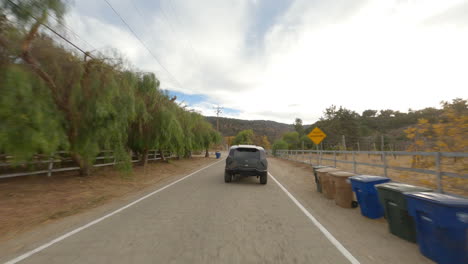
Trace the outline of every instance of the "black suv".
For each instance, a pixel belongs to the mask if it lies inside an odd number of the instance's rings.
[[[247,176],[256,176],[260,178],[260,184],[267,184],[267,171],[268,163],[266,157],[265,151],[262,147],[251,145],[237,145],[231,147],[228,156],[226,160],[225,173],[225,182],[231,182],[234,176],[237,175],[244,177]]]

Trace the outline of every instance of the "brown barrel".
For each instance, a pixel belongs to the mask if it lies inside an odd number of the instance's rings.
[[[335,190],[335,194],[334,198],[337,205],[344,208],[352,208],[353,197],[353,193],[351,184],[348,178],[352,176],[356,176],[357,174],[341,171],[330,172],[330,178],[333,183]]]
[[[317,173],[320,181],[322,185],[322,192],[324,196],[328,199],[333,199],[335,191],[334,190],[333,183],[330,178],[329,173],[329,172],[340,171],[340,169],[334,168],[325,168],[317,170]]]

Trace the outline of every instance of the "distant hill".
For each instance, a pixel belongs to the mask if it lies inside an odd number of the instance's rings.
[[[273,121],[261,120],[243,120],[239,119],[219,117],[219,123],[220,131],[223,136],[235,136],[240,131],[248,129],[252,129],[256,135],[263,135],[267,136],[270,142],[274,142],[277,139],[281,138],[282,135],[287,132],[294,131],[294,128],[292,124],[286,124]],[[207,116],[206,118],[216,129],[216,121],[217,117]]]

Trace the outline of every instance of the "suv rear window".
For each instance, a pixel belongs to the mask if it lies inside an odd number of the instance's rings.
[[[258,159],[260,158],[260,154],[258,150],[257,149],[249,148],[237,148],[234,153],[234,158],[247,159]]]

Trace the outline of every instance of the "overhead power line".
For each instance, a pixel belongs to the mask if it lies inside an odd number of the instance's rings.
[[[46,24],[42,22],[39,21],[36,17],[26,10],[23,9],[11,0],[7,0],[11,5],[20,10],[24,12],[29,16],[38,22],[43,26],[56,35],[81,52],[89,57],[93,58],[94,59],[88,52],[86,52],[78,46],[56,31]]]
[[[60,25],[68,31],[70,32],[80,40],[88,45],[88,47],[91,47],[93,51],[98,49],[94,47],[94,46],[87,41],[74,31],[68,27],[62,22],[61,23],[60,19],[50,13],[48,13],[48,17],[49,16],[52,18]],[[40,3],[34,2],[31,3],[38,7],[43,9],[43,11],[46,11],[46,8],[42,8],[44,7],[38,4]]]
[[[182,89],[182,85],[177,80],[170,72],[160,61],[157,57],[147,46],[140,38],[133,29],[125,20],[116,10],[111,4],[108,0],[104,0],[107,4],[120,19],[126,26],[134,36],[143,46],[148,52],[156,61],[167,73],[172,80]]]

